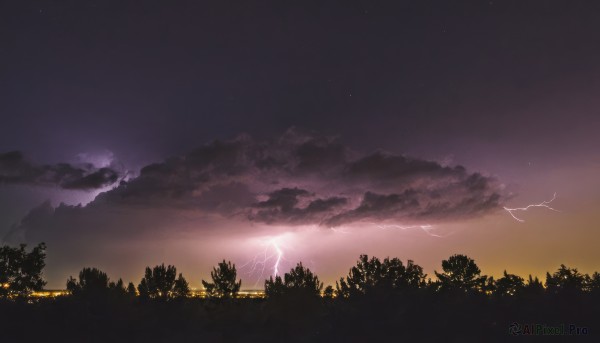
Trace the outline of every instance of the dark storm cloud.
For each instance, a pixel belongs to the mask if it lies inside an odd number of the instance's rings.
[[[256,207],[261,208],[278,208],[284,211],[288,211],[292,209],[296,206],[299,201],[298,197],[311,195],[308,191],[302,189],[294,188],[284,188],[273,192],[268,195],[269,199],[265,201],[260,202],[256,204]]]
[[[230,216],[242,216],[253,221],[275,224],[279,223],[335,225],[364,220],[411,219],[417,218],[432,219],[457,218],[482,214],[497,209],[501,202],[501,186],[495,179],[476,173],[468,173],[463,166],[447,167],[435,162],[377,151],[367,155],[354,152],[339,143],[337,139],[291,129],[273,141],[258,141],[246,135],[227,141],[214,141],[185,155],[173,157],[162,162],[149,165],[142,169],[139,176],[98,197],[91,205],[136,205],[142,207],[188,209]]]
[[[496,209],[500,207],[501,196],[497,193],[493,193],[488,195],[472,196],[463,198],[456,202],[445,201],[439,202],[434,202],[427,205],[422,211],[417,214],[418,217],[426,218],[459,217],[461,216],[466,217],[480,215]]]
[[[102,188],[115,183],[119,178],[119,173],[115,170],[106,167],[100,168],[96,168],[91,164],[87,163],[79,165],[74,165],[67,163],[60,163],[52,165],[36,165],[26,160],[21,152],[16,151],[0,154],[0,184],[26,184],[48,186],[57,186],[65,189],[86,190]]]
[[[2,240],[8,242],[20,242],[27,241],[35,232],[41,228],[47,228],[52,220],[55,210],[50,201],[46,201],[34,208],[17,224],[13,225],[6,235],[4,236]]]
[[[51,214],[46,204],[35,210],[11,231],[12,237],[22,237],[24,231],[41,239],[50,231],[39,228],[51,221],[53,229],[77,237],[79,230],[95,231],[93,234],[122,235],[126,232],[173,230],[175,223],[192,224],[193,229],[197,229],[196,221],[203,218],[222,219],[278,225],[315,225],[330,227],[362,222],[385,221],[414,222],[461,219],[479,216],[499,209],[503,201],[502,185],[494,178],[469,172],[462,166],[447,167],[435,162],[377,151],[369,154],[360,154],[341,145],[337,139],[291,129],[272,141],[258,141],[244,134],[233,140],[211,142],[182,156],[176,156],[142,168],[138,176],[100,195],[85,207],[61,205]],[[3,173],[21,182],[48,183],[48,178],[63,187],[81,187],[92,184],[98,185],[110,175],[101,169],[86,173],[67,166],[34,167],[23,160],[19,153],[2,154]],[[49,175],[48,170],[63,170],[67,171]]]
[[[327,225],[334,226],[344,223],[367,218],[374,219],[386,219],[390,217],[395,217],[399,214],[407,215],[411,210],[419,209],[420,205],[415,191],[410,188],[401,194],[389,194],[385,195],[368,192],[365,193],[359,206],[332,217],[327,220]]]
[[[347,173],[349,176],[353,177],[388,180],[399,179],[407,180],[413,176],[419,176],[438,174],[448,171],[448,168],[442,168],[439,164],[435,162],[416,159],[412,159],[402,156],[385,154],[380,152],[376,152],[348,164]]]
[[[297,207],[300,202],[300,197],[309,198],[315,195],[303,189],[293,188],[284,188],[273,192],[268,195],[268,200],[260,202],[254,205],[258,210],[251,213],[248,217],[249,219],[272,224],[281,223],[296,223],[294,224],[321,222],[324,216],[328,216],[336,207],[347,204],[347,199],[340,197],[332,197],[324,199],[318,199],[310,200],[305,207]]]

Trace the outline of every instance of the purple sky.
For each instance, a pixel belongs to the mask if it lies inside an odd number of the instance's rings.
[[[47,242],[48,247],[47,276],[49,288],[63,288],[67,278],[86,266],[99,267],[112,277],[138,283],[145,266],[164,262],[177,265],[195,288],[221,258],[231,259],[241,270],[244,288],[262,287],[261,279],[273,273],[279,256],[278,271],[286,271],[300,260],[329,284],[346,273],[361,253],[415,260],[431,275],[445,257],[462,252],[477,260],[484,273],[498,275],[505,269],[512,273],[541,275],[563,263],[587,272],[600,270],[598,249],[600,146],[600,68],[599,5],[592,2],[576,5],[568,1],[517,1],[460,3],[399,1],[392,5],[357,2],[254,5],[146,2],[142,5],[120,1],[82,1],[70,4],[10,3],[0,4],[0,61],[4,66],[0,80],[0,238],[6,244]],[[537,208],[518,214],[525,222],[516,221],[502,207],[521,207],[553,198],[552,207],[560,212]]]

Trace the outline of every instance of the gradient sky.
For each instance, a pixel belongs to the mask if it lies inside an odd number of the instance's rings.
[[[239,3],[234,2],[78,1],[60,3],[41,1],[8,1],[0,4],[0,238],[4,244],[47,242],[47,288],[63,288],[67,278],[86,266],[100,267],[112,278],[138,283],[146,265],[175,264],[195,288],[221,258],[230,259],[239,266],[244,288],[262,287],[262,279],[273,273],[277,247],[284,253],[278,271],[286,271],[301,260],[328,284],[345,275],[361,253],[415,260],[431,276],[443,259],[455,253],[468,254],[488,275],[499,275],[505,268],[510,273],[542,275],[563,263],[585,272],[600,271],[600,211],[600,96],[600,2],[522,1],[400,1],[374,4],[370,1]],[[502,207],[519,207],[552,199],[556,212],[541,207],[517,214],[524,222],[515,221]],[[253,260],[271,256],[264,270],[252,269]]]

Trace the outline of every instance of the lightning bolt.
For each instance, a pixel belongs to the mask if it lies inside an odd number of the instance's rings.
[[[332,230],[334,233],[339,234],[351,234],[351,232],[346,231],[343,229],[339,229],[331,227],[330,230]]]
[[[392,229],[403,230],[420,229],[428,235],[434,237],[442,238],[446,236],[444,236],[430,232],[433,228],[433,226],[428,224],[422,225],[413,225],[409,226],[395,225],[385,225],[375,224],[377,228],[384,230]]]
[[[279,273],[279,265],[283,256],[283,252],[277,243],[278,242],[272,242],[272,244],[276,251],[276,260],[273,269],[273,276],[277,276]]]
[[[260,245],[262,246],[262,250],[251,259],[240,267],[241,270],[246,270],[246,274],[250,276],[256,276],[256,281],[254,287],[257,287],[259,282],[263,281],[268,276],[275,276],[279,275],[279,270],[281,263],[284,259],[284,252],[280,237],[273,237],[261,240]]]
[[[442,238],[446,237],[448,235],[442,235],[431,232],[434,230],[434,226],[428,224],[416,225],[411,225],[405,226],[407,225],[387,224],[380,224],[371,222],[366,224],[371,225],[381,230],[405,230],[420,229],[428,235],[433,237]],[[328,229],[337,234],[351,234],[353,233],[345,230],[346,229],[333,228],[333,227]]]
[[[557,212],[561,212],[549,206],[550,203],[556,199],[556,193],[554,193],[553,198],[547,201],[544,201],[538,204],[532,204],[528,205],[525,207],[515,208],[511,208],[503,207],[513,218],[519,222],[524,222],[526,221],[516,216],[513,212],[518,211],[526,211],[534,207],[541,207]]]

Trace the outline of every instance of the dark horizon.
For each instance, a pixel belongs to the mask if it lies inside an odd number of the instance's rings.
[[[484,274],[473,259],[461,254],[455,254],[441,261],[442,271],[435,273],[436,280],[427,279],[422,267],[410,260],[404,262],[396,258],[382,259],[361,255],[345,277],[340,278],[335,287],[325,286],[318,276],[301,263],[286,272],[266,280],[262,294],[250,294],[239,291],[241,284],[234,263],[224,260],[214,267],[209,280],[202,280],[204,295],[193,292],[185,278],[175,266],[162,264],[147,268],[137,287],[132,283],[111,280],[106,273],[96,268],[83,268],[76,277],[68,278],[66,292],[41,292],[46,247],[42,244],[28,251],[22,248],[0,247],[0,323],[8,325],[3,338],[13,341],[63,341],[66,328],[79,341],[172,341],[174,336],[183,339],[208,339],[212,341],[299,341],[322,342],[339,341],[358,342],[406,338],[427,341],[447,340],[504,342],[510,336],[560,336],[564,338],[593,337],[597,320],[595,314],[600,296],[600,273],[582,274],[576,269],[562,265],[555,271],[546,275],[545,282],[531,276],[525,278],[505,272],[501,278],[494,279]],[[38,330],[25,330],[33,322]]]

